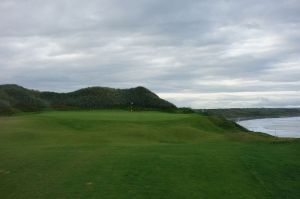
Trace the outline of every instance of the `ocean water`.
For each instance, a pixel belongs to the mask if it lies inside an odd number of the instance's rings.
[[[251,131],[267,133],[268,134],[279,137],[300,138],[300,117],[287,117],[285,118],[270,118],[262,119],[244,120],[237,123]]]

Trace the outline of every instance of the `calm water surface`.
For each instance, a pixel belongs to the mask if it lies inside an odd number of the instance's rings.
[[[300,117],[288,117],[286,118],[271,118],[261,119],[247,120],[238,122],[240,125],[252,131],[261,132],[280,137],[300,138]]]

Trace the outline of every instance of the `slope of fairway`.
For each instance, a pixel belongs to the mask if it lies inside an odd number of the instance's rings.
[[[300,198],[300,140],[292,140],[276,139],[269,136],[244,132],[234,124],[215,117],[209,117],[196,114],[176,114],[156,112],[96,111],[68,111],[64,112],[46,112],[35,114],[28,114],[10,117],[0,117],[0,198],[105,198],[156,198],[225,198],[276,198],[280,199],[287,198],[296,199]]]

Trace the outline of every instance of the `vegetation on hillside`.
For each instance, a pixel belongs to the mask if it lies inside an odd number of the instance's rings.
[[[46,107],[47,107],[47,102],[43,100],[38,97],[38,92],[36,91],[31,90],[15,85],[1,85],[0,88],[0,114],[7,113],[11,113],[19,111],[37,111],[41,110]]]
[[[149,90],[143,87],[140,87],[128,89],[118,89],[99,87],[92,87],[78,90],[73,92],[67,93],[43,92],[27,89],[17,85],[0,85],[0,114],[9,114],[21,111],[39,111],[46,108],[57,109],[72,109],[76,108],[85,109],[114,108],[140,108],[167,109],[174,109],[177,107],[169,102],[160,98],[155,94]]]
[[[215,115],[224,117],[231,120],[236,120],[253,119],[260,118],[281,117],[285,117],[300,116],[300,108],[232,108],[230,109],[209,109],[195,110],[196,112],[200,112],[205,113],[209,115]]]

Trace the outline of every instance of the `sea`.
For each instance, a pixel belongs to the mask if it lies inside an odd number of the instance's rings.
[[[240,125],[251,131],[258,132],[266,133],[271,135],[279,137],[296,138],[300,138],[300,117],[287,117],[283,118],[271,118],[259,119],[245,120],[237,122]]]

